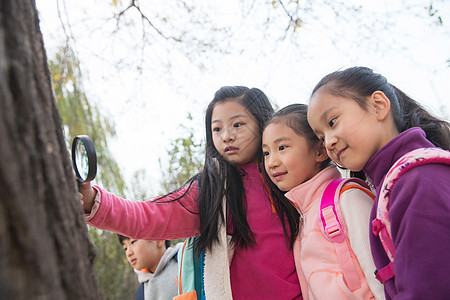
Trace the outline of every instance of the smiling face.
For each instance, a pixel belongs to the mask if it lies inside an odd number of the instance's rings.
[[[307,140],[302,135],[298,135],[295,131],[282,122],[270,123],[263,131],[262,146],[264,158],[264,164],[266,172],[271,180],[281,191],[286,192],[313,177],[321,170],[321,162],[327,159],[326,155],[320,152],[320,144],[318,143],[312,147],[309,146]]]
[[[330,158],[338,164],[353,171],[358,171],[362,170],[368,160],[390,140],[396,135],[392,120],[388,117],[389,107],[389,101],[382,92],[376,92],[367,99],[367,110],[364,109],[352,99],[335,96],[323,90],[318,90],[311,98],[308,110],[308,121],[318,138],[324,141],[325,147]]]
[[[122,243],[124,249],[126,254],[127,259],[134,268],[138,270],[147,269],[152,273],[154,273],[159,263],[160,259],[166,250],[164,241],[151,241],[131,239],[125,239]]]
[[[224,159],[231,163],[240,165],[251,162],[257,162],[261,139],[260,141],[259,127],[256,120],[253,116],[244,106],[237,102],[232,100],[216,103],[212,114],[211,123],[212,138],[215,148]]]

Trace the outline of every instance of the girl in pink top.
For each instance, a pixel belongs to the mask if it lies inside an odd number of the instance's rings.
[[[342,177],[335,165],[331,165],[323,145],[309,126],[307,120],[307,106],[302,104],[293,104],[282,109],[276,113],[266,126],[263,133],[262,144],[265,170],[267,175],[273,183],[272,188],[276,193],[278,199],[288,198],[298,209],[302,216],[302,223],[298,241],[294,244],[294,256],[304,299],[363,299],[384,298],[383,287],[375,278],[374,274],[375,268],[371,256],[367,231],[370,210],[373,203],[372,195],[367,194],[357,186],[341,193],[339,204],[344,220],[341,220],[342,225],[347,227],[347,235],[344,242],[349,244],[350,254],[359,282],[350,288],[346,279],[345,272],[338,259],[334,243],[325,237],[322,232],[318,217],[322,195],[329,182]]]
[[[259,168],[261,157],[261,136],[264,123],[269,119],[273,112],[271,105],[265,94],[257,88],[235,87],[223,87],[217,91],[206,112],[206,152],[204,169],[178,190],[159,198],[141,202],[122,199],[98,187],[91,187],[90,183],[83,184],[81,188],[84,209],[87,215],[88,224],[103,229],[113,231],[132,238],[153,240],[185,238],[199,235],[195,248],[197,255],[205,250],[205,274],[204,291],[207,299],[301,299],[301,292],[292,251],[292,246],[298,233],[299,215],[295,208],[286,201],[272,204],[266,184]],[[216,273],[213,277],[208,275],[210,269]],[[219,264],[225,264],[223,270]]]

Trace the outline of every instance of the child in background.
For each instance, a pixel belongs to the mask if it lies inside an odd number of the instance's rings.
[[[332,73],[324,77],[313,90],[308,111],[308,121],[318,137],[323,140],[329,156],[338,164],[353,171],[363,170],[379,196],[383,179],[392,165],[403,155],[415,149],[429,147],[440,147],[446,150],[450,149],[450,136],[449,123],[432,116],[415,101],[391,84],[382,76],[365,67],[355,67]],[[447,256],[450,252],[450,166],[442,164],[424,164],[411,169],[400,177],[391,191],[389,213],[390,227],[395,254],[393,265],[396,276],[385,282],[386,299],[448,299],[450,292],[449,278],[450,270],[450,260]],[[391,263],[378,236],[374,235],[370,229],[371,248],[376,267],[380,270]],[[379,199],[377,197],[369,219],[374,220]]]
[[[152,241],[133,239],[120,235],[117,236],[125,252],[127,259],[134,269],[134,271],[138,276],[139,283],[141,284],[136,294],[136,300],[162,300],[171,299],[177,295],[177,290],[176,279],[178,268],[176,258],[178,251],[181,247],[182,243],[176,244],[174,248],[170,247],[170,241]]]
[[[288,203],[282,203],[273,210],[263,176],[260,172],[259,165],[262,156],[261,149],[261,140],[262,128],[274,111],[266,95],[260,89],[236,86],[234,87],[223,87],[217,91],[206,112],[206,143],[205,164],[203,170],[179,189],[165,196],[146,201],[131,201],[120,198],[98,187],[91,187],[91,183],[83,183],[80,190],[89,225],[135,238],[152,240],[185,238],[199,235],[195,246],[197,255],[204,251],[204,295],[208,300],[221,299],[301,299],[301,292],[291,249],[298,232],[299,215],[295,208]]]
[[[300,231],[299,242],[294,245],[294,257],[303,293],[303,299],[373,299],[375,293],[377,299],[384,299],[382,285],[376,280],[374,274],[375,268],[371,256],[369,242],[366,229],[369,223],[369,215],[373,200],[369,191],[364,192],[363,188],[351,188],[345,191],[340,195],[339,202],[343,217],[341,221],[347,228],[348,234],[344,243],[350,243],[354,255],[347,249],[347,253],[352,257],[359,286],[352,289],[337,255],[334,243],[326,238],[320,228],[318,217],[322,196],[326,187],[334,180],[341,178],[340,173],[335,165],[331,163],[322,144],[308,124],[307,119],[307,106],[302,104],[292,104],[278,111],[268,123],[263,132],[262,145],[264,160],[265,171],[273,183],[272,188],[279,199],[287,197],[298,209],[303,216],[303,226]]]

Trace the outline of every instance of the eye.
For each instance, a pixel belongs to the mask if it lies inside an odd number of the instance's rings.
[[[270,153],[267,151],[263,151],[263,156],[265,157],[269,155]]]
[[[137,242],[137,240],[133,240],[132,239],[131,244],[135,244],[133,243]]]
[[[126,251],[127,251],[127,247],[123,247],[123,250]]]
[[[325,142],[325,137],[323,136],[319,136],[318,138],[321,142]]]
[[[239,122],[236,123],[235,124],[234,122],[233,127],[240,127],[245,124],[242,124],[244,123]]]
[[[332,127],[333,127],[336,122],[336,118],[332,118],[329,122],[329,126]]]
[[[211,131],[216,132],[218,132],[222,129],[219,127],[215,127],[211,129],[213,130]]]
[[[281,145],[283,146],[279,146],[278,149],[280,151],[281,151],[287,148],[287,146]]]

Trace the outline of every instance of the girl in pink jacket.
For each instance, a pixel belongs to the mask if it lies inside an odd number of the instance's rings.
[[[88,224],[101,229],[113,231],[136,239],[159,240],[185,238],[199,236],[194,247],[196,253],[204,257],[204,286],[199,287],[197,296],[208,299],[301,299],[301,290],[295,268],[295,263],[291,249],[298,231],[299,214],[288,202],[273,209],[259,164],[262,156],[261,149],[261,140],[262,128],[274,111],[266,95],[260,89],[237,86],[233,87],[226,86],[218,90],[207,109],[205,122],[206,134],[205,164],[203,170],[177,191],[156,199],[144,201],[131,201],[120,198],[98,187],[93,188],[89,183],[82,184],[81,189],[84,210],[87,214]]]
[[[373,201],[370,193],[358,188],[350,188],[340,194],[339,203],[343,218],[340,224],[348,229],[344,242],[348,244],[349,260],[353,260],[354,269],[359,281],[356,285],[350,286],[336,252],[335,244],[322,233],[321,224],[318,217],[323,193],[328,184],[341,176],[336,166],[331,164],[323,145],[309,126],[307,120],[307,105],[299,104],[292,104],[278,111],[268,123],[263,131],[262,144],[265,170],[272,183],[271,187],[279,199],[287,197],[298,210],[302,217],[301,227],[298,239],[294,245],[294,257],[304,299],[384,299],[383,286],[374,278],[375,267],[371,257],[367,228],[369,223],[369,216]]]

